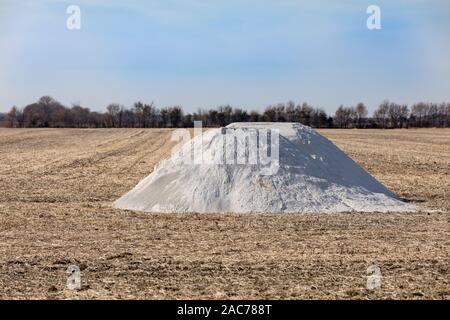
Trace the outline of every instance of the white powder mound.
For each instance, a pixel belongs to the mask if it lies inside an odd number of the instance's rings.
[[[151,174],[130,191],[114,203],[115,208],[148,212],[175,213],[193,212],[200,213],[327,213],[350,212],[410,212],[418,210],[415,206],[404,202],[375,179],[327,139],[309,127],[296,123],[234,123],[225,128],[208,130],[203,136],[197,136],[169,158],[159,163]],[[217,158],[223,160],[231,152],[236,156],[238,148],[234,139],[225,139],[226,133],[236,131],[247,133],[257,131],[262,133],[266,129],[279,130],[279,160],[277,168],[271,175],[267,164],[250,161],[252,152],[245,152],[247,164],[231,164],[227,161],[223,164],[217,164]],[[197,160],[203,155],[203,162],[186,161],[187,150],[193,149]],[[212,157],[216,160],[213,164]]]

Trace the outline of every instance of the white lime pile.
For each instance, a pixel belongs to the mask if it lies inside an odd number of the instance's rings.
[[[134,188],[114,203],[115,208],[149,212],[176,213],[190,212],[205,213],[326,213],[349,212],[401,212],[416,211],[416,207],[404,202],[375,179],[332,143],[312,129],[297,123],[234,123],[225,128],[209,130],[202,135],[197,136],[167,159],[159,163],[151,174],[144,179]],[[250,158],[261,156],[261,150],[256,153],[248,149],[244,154],[247,163],[226,161],[227,155],[236,155],[244,149],[238,146],[249,146],[251,134],[242,143],[231,134],[231,139],[225,137],[234,131],[243,134],[266,131],[279,132],[277,148],[267,152],[273,157],[271,164]],[[272,144],[277,135],[259,134],[259,146],[264,135]],[[275,160],[277,150],[279,156]]]

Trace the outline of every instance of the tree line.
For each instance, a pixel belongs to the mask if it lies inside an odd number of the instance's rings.
[[[104,112],[96,112],[77,104],[68,107],[48,96],[44,96],[37,101],[20,109],[15,106],[6,114],[0,115],[0,119],[10,127],[20,127],[33,128],[48,127],[59,128],[63,127],[76,128],[167,128],[192,127],[195,120],[201,120],[204,126],[214,127],[219,126],[225,126],[233,122],[297,122],[317,128],[398,128],[421,127],[450,127],[450,103],[426,103],[422,102],[409,106],[388,101],[383,101],[370,116],[364,103],[359,103],[354,106],[340,106],[331,117],[322,108],[316,108],[306,103],[296,104],[292,101],[268,106],[263,112],[249,111],[239,108],[234,108],[228,105],[206,110],[202,109],[193,113],[185,113],[180,106],[158,108],[152,103],[137,102],[128,108],[119,104],[109,104]]]

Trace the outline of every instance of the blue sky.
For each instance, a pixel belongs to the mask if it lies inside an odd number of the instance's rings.
[[[138,100],[154,102],[159,106],[181,105],[188,111],[228,104],[249,109],[263,110],[268,104],[293,100],[297,102],[306,101],[331,113],[341,104],[353,105],[362,100],[372,110],[385,98],[409,104],[419,101],[450,101],[450,3],[439,0],[401,0],[381,1],[348,0],[344,1],[318,0],[313,1],[287,0],[162,0],[158,1],[80,0],[65,1],[51,0],[0,0],[0,112],[8,110],[12,105],[23,106],[36,100],[43,95],[50,95],[66,104],[79,103],[94,110],[103,110],[109,102],[118,102],[128,106]],[[71,4],[80,5],[82,28],[78,32],[66,29],[66,7]],[[366,8],[372,4],[381,6],[382,30],[369,31],[366,26]]]

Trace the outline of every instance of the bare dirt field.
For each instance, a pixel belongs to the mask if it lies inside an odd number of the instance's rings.
[[[407,299],[450,299],[450,129],[394,130],[323,130],[319,131],[329,138],[372,174],[400,196],[425,208],[439,210],[410,214],[293,214],[285,215],[151,214],[115,210],[110,205],[150,172],[157,162],[171,153],[170,129],[108,129],[88,130],[66,129],[0,129],[0,299],[129,298],[163,299],[184,298],[250,299],[263,298],[299,299],[303,298],[344,299],[390,298]],[[382,289],[373,292],[366,289],[366,268],[376,262],[381,268],[383,279]],[[81,267],[82,291],[66,290],[66,269],[71,263]]]

